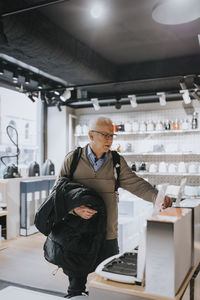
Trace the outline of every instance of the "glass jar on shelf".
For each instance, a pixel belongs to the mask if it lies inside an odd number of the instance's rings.
[[[199,113],[195,112],[193,114],[191,128],[193,129],[197,129],[198,127],[198,114]]]
[[[132,124],[132,130],[133,132],[137,132],[139,129],[139,124],[137,120],[134,120]]]
[[[155,126],[156,131],[162,131],[164,127],[163,128],[163,123],[161,121],[157,121],[156,124],[156,128]]]
[[[147,122],[144,121],[140,122],[139,129],[141,132],[145,132],[147,130],[146,123]]]
[[[151,120],[150,119],[147,123],[147,131],[154,131],[155,129],[155,125],[153,121]]]
[[[173,130],[179,130],[180,128],[180,123],[178,119],[177,118],[174,122],[173,120]]]
[[[166,120],[164,124],[165,131],[166,130],[171,130],[171,121],[170,120]]]
[[[128,122],[125,122],[124,127],[125,132],[131,132],[132,130],[132,123],[131,125],[130,121],[126,121]]]

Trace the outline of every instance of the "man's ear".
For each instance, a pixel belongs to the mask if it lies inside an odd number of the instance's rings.
[[[93,132],[91,131],[89,131],[88,134],[91,141],[93,141]]]

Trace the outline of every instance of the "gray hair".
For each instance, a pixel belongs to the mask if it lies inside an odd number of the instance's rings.
[[[91,120],[90,124],[89,125],[89,130],[95,130],[98,125],[103,123],[106,124],[112,124],[112,120],[111,119],[106,117],[101,116],[96,119]]]

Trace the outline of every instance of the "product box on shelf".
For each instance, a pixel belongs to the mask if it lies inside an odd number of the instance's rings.
[[[147,224],[147,234],[146,257],[146,292],[160,296],[172,298],[176,295],[187,275],[192,265],[192,213],[191,209],[173,208],[169,208],[159,213],[158,216],[148,219]]]
[[[191,208],[192,212],[192,266],[196,266],[200,261],[200,198],[192,199],[186,199],[180,202],[180,206],[183,208]]]

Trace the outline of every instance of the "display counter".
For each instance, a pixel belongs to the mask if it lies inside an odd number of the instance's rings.
[[[30,234],[35,232],[35,231],[32,225],[34,224],[34,214],[38,207],[47,196],[52,187],[55,180],[56,176],[41,176],[37,177],[18,178],[6,179],[0,179],[0,191],[2,191],[2,202],[6,203],[7,207],[7,239],[15,238],[20,235],[20,225],[23,225],[21,234],[26,235]],[[23,223],[21,222],[23,219]]]
[[[123,283],[110,280],[107,280],[101,276],[95,275],[94,279],[89,283],[90,300],[98,300],[102,299],[111,300],[144,300],[148,299],[163,300],[173,299],[190,300],[191,290],[191,280],[196,270],[199,263],[194,266],[193,263],[193,229],[192,222],[195,220],[192,217],[192,209],[188,208],[168,208],[162,212],[156,217],[148,219],[147,224],[146,251],[146,264],[145,271],[144,286],[138,286],[134,284]],[[200,300],[198,299],[193,297],[193,300]]]
[[[136,285],[116,282],[109,280],[105,280],[101,276],[97,275],[90,281],[89,288],[89,300],[100,300],[104,299],[109,300],[146,300],[150,299],[157,300],[190,300],[190,280],[191,280],[196,268],[192,267],[177,294],[173,297],[167,297],[155,295],[147,292],[145,287],[141,287]],[[193,300],[199,300],[198,298]]]

